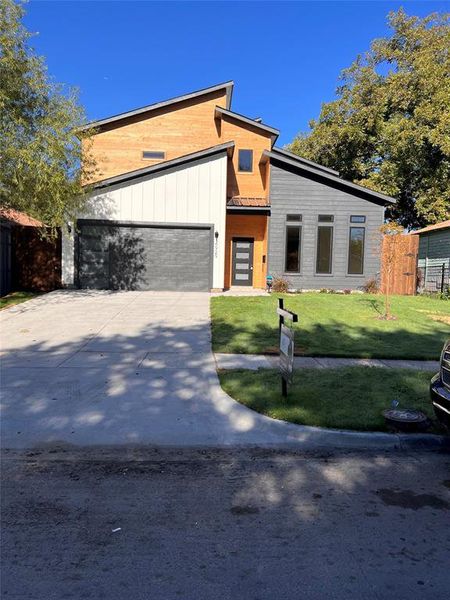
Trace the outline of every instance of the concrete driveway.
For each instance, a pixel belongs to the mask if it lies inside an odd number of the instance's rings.
[[[176,446],[279,445],[295,443],[315,447],[330,446],[396,446],[400,442],[398,436],[379,434],[372,435],[326,431],[276,421],[253,412],[236,402],[223,392],[218,381],[210,339],[209,293],[108,292],[96,291],[58,291],[43,296],[0,313],[2,362],[1,381],[2,403],[2,446],[13,448],[24,448],[51,443],[82,445],[147,444]]]

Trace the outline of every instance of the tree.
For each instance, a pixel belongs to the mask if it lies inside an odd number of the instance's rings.
[[[95,165],[90,152],[88,138],[82,155],[81,143],[85,134],[78,129],[85,121],[84,111],[77,101],[76,92],[54,82],[49,77],[42,57],[37,56],[29,44],[31,35],[20,22],[24,14],[23,5],[10,0],[0,0],[0,206],[17,209],[37,218],[53,229],[66,225],[83,206],[87,193],[81,182],[90,180],[95,170]]]
[[[310,133],[297,136],[289,147],[291,151],[339,171],[342,177],[397,198],[397,204],[388,210],[388,216],[406,227],[420,226],[450,218],[450,38],[449,15],[432,14],[423,19],[413,16],[407,16],[403,10],[389,14],[388,20],[392,33],[390,37],[374,40],[369,50],[341,74],[341,84],[336,93],[337,99],[323,105],[318,120],[310,122]]]

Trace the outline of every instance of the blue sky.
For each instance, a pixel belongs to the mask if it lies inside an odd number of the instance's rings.
[[[84,1],[32,0],[27,4],[26,27],[40,34],[31,41],[38,52],[46,57],[50,74],[58,81],[78,87],[89,119],[101,118],[232,79],[235,83],[233,110],[251,117],[261,116],[264,122],[281,130],[280,144],[288,143],[299,130],[307,131],[309,120],[319,114],[321,103],[333,99],[340,71],[351,63],[358,53],[368,48],[371,40],[387,34],[386,14],[403,6],[408,14],[424,16],[434,11],[449,11],[449,2],[429,1],[413,2],[357,1],[263,2],[212,2]]]

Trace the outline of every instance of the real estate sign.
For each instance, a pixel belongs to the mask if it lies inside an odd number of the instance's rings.
[[[290,328],[282,324],[280,328],[280,372],[285,381],[290,384],[292,383],[293,373],[294,347],[294,331]]]

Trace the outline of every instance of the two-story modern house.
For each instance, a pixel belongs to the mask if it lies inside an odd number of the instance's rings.
[[[384,218],[384,207],[394,199],[339,178],[337,172],[304,159],[275,146],[279,131],[257,120],[231,111],[233,81],[199,91],[100,120],[87,125],[93,130],[92,148],[100,174],[93,187],[86,211],[64,236],[62,268],[64,285],[84,288],[170,290],[220,290],[235,286],[265,288],[267,274],[285,276],[296,289],[340,288],[356,289],[379,271],[381,259],[373,241]]]

